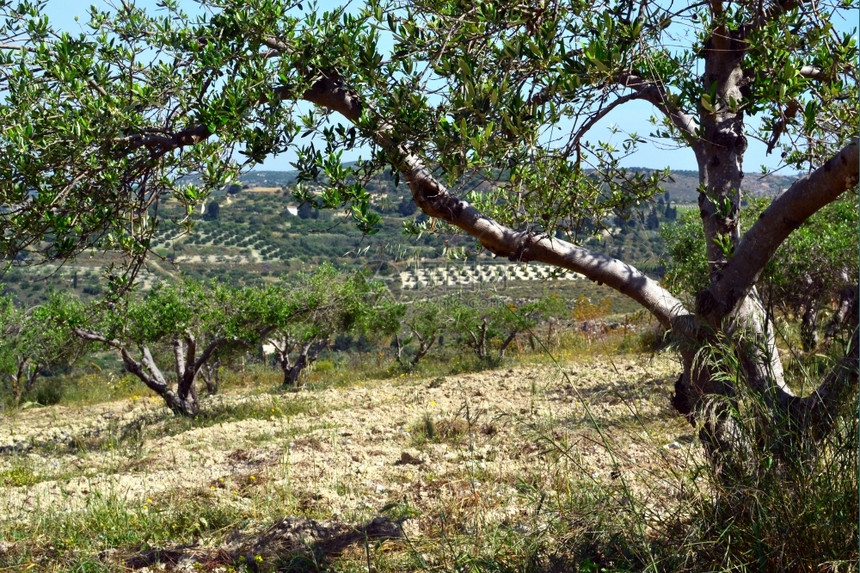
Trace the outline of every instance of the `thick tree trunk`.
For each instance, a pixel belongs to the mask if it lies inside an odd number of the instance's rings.
[[[284,375],[283,380],[283,386],[298,390],[298,380],[301,373],[307,365],[305,356],[300,355],[293,364],[281,362],[281,366]]]
[[[320,354],[329,344],[329,340],[323,340],[319,341],[314,339],[307,341],[299,347],[299,352],[294,362],[289,355],[296,345],[290,342],[288,338],[280,341],[281,346],[277,343],[273,342],[275,346],[280,366],[284,375],[283,386],[295,390],[299,389],[298,381],[301,374],[305,368],[317,360]]]
[[[177,380],[177,396],[183,405],[183,409],[179,413],[186,415],[196,415],[199,411],[199,404],[195,384],[198,370],[195,366],[196,344],[195,338],[190,334],[182,338],[178,338],[173,342],[176,374]]]
[[[137,377],[164,400],[166,405],[177,414],[193,417],[199,413],[199,402],[194,382],[199,371],[212,354],[226,340],[222,339],[214,339],[195,361],[196,343],[191,335],[175,340],[173,345],[177,386],[176,390],[172,389],[166,377],[156,363],[148,346],[142,344],[139,348],[141,356],[139,361],[135,359],[123,343],[116,339],[109,339],[100,333],[76,327],[73,333],[85,340],[103,343],[119,351],[126,369]]]
[[[136,361],[124,347],[120,349],[123,361],[127,370],[136,376],[164,400],[166,405],[175,413],[187,416],[195,416],[199,411],[199,406],[195,392],[184,397],[171,389],[165,377],[156,364],[148,347],[142,346],[141,351],[142,357],[141,362]]]

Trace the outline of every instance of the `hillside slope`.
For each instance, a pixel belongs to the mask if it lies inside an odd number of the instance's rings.
[[[686,422],[671,415],[668,397],[675,365],[669,359],[623,356],[591,358],[557,367],[535,365],[432,379],[407,378],[360,383],[347,388],[323,388],[291,396],[244,391],[208,400],[203,411],[220,412],[217,425],[202,420],[182,427],[149,397],[81,408],[57,406],[23,411],[0,422],[0,515],[8,537],[0,547],[0,568],[34,562],[42,568],[69,567],[93,555],[110,568],[142,560],[170,562],[224,571],[246,553],[255,556],[266,571],[293,552],[308,553],[308,538],[324,549],[316,558],[345,564],[365,559],[360,536],[343,536],[368,524],[388,534],[371,549],[379,558],[408,560],[417,546],[425,559],[445,568],[445,536],[460,530],[478,539],[499,529],[535,533],[557,518],[566,488],[602,488],[622,508],[633,494],[645,519],[658,519],[680,502],[681,476],[695,452]],[[62,551],[47,551],[84,524],[103,529],[106,508],[130,529],[123,542],[111,543],[112,531],[78,532],[75,544]],[[186,524],[185,529],[160,539],[152,519]],[[135,545],[141,536],[159,557]]]

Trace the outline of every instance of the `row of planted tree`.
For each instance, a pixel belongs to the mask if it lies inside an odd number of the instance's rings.
[[[458,345],[487,363],[502,358],[519,333],[535,329],[537,325],[568,312],[562,298],[553,295],[517,304],[506,300],[449,295],[403,302],[394,301],[382,283],[370,280],[362,274],[342,272],[327,264],[312,273],[285,278],[265,286],[235,287],[218,283],[186,280],[160,283],[147,291],[132,292],[120,298],[87,303],[68,293],[58,293],[43,305],[27,310],[16,307],[10,297],[2,298],[0,364],[5,398],[16,403],[33,390],[39,376],[51,372],[52,366],[73,364],[88,353],[109,351],[118,354],[127,370],[165,400],[166,405],[179,414],[194,415],[199,411],[197,384],[199,380],[211,394],[218,391],[217,370],[234,356],[267,352],[281,369],[285,387],[297,389],[301,373],[344,335],[358,337],[374,345],[391,349],[397,369],[410,370],[443,343]]]

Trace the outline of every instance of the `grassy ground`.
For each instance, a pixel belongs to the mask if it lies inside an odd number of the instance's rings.
[[[856,456],[846,449],[857,428],[847,421],[814,468],[791,474],[789,487],[776,476],[731,488],[714,485],[691,427],[673,414],[668,401],[678,366],[669,354],[641,354],[629,337],[618,333],[599,340],[569,339],[549,356],[524,357],[487,372],[429,364],[421,374],[387,377],[381,363],[328,365],[310,374],[306,391],[281,394],[274,374],[255,370],[227,381],[222,395],[205,400],[202,414],[193,420],[173,417],[152,397],[135,395],[108,402],[83,401],[10,413],[0,422],[0,571],[589,571],[839,571],[856,570]]]

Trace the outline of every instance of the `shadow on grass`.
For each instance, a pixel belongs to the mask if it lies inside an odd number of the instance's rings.
[[[303,518],[286,518],[277,522],[261,534],[254,536],[235,534],[228,544],[229,548],[215,548],[187,545],[171,548],[148,548],[121,559],[123,566],[131,570],[164,566],[168,570],[178,567],[191,567],[195,570],[209,571],[220,567],[232,570],[255,572],[282,571],[326,571],[331,561],[352,546],[404,538],[401,521],[383,517],[377,517],[361,525],[352,525],[333,520],[321,521]],[[117,556],[106,556],[105,560],[115,562]]]
[[[194,429],[205,428],[221,424],[251,419],[268,420],[274,417],[292,416],[315,411],[319,404],[310,396],[293,395],[264,395],[254,399],[235,402],[220,399],[204,402],[200,412],[194,417],[176,415],[165,407],[141,412],[131,417],[112,413],[104,416],[96,423],[80,429],[74,433],[65,433],[60,437],[43,440],[34,440],[0,446],[0,455],[16,455],[24,453],[70,453],[74,454],[123,449],[139,449],[145,440],[154,439],[176,435]]]

